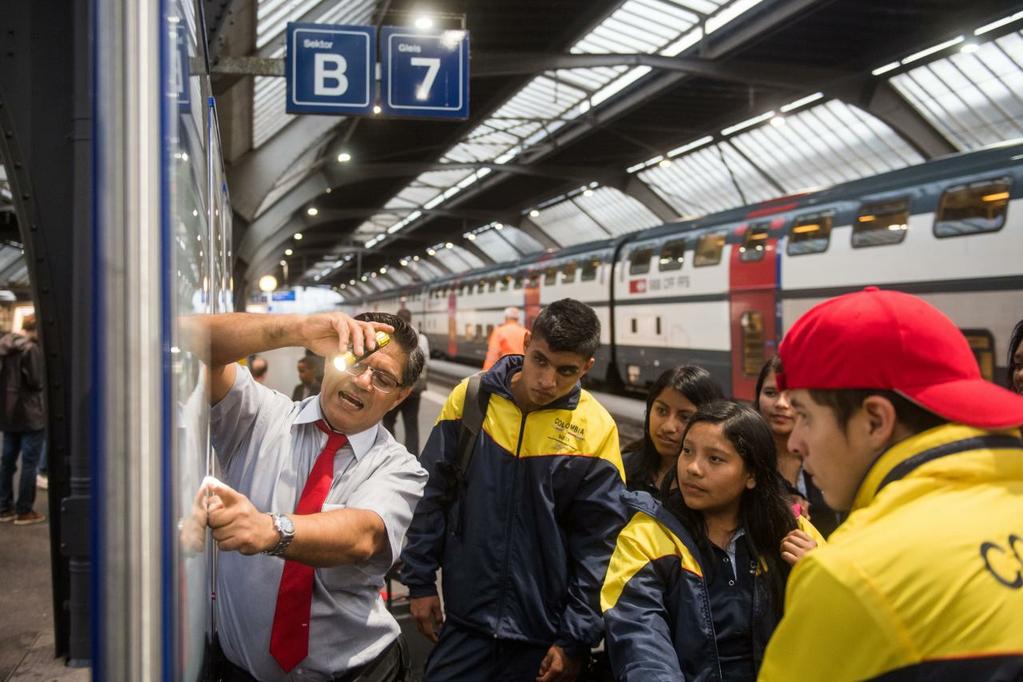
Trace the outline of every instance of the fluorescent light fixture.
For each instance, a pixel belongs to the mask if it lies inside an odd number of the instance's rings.
[[[317,216],[319,212],[317,208],[315,207],[309,207],[307,210],[307,215],[312,216]]]
[[[875,76],[879,76],[899,68],[901,62],[895,61],[882,66],[875,69],[870,73]]]
[[[974,30],[974,35],[978,36],[1014,22],[1023,19],[1023,11],[1019,11],[1011,15],[982,26]]]
[[[772,110],[760,115],[726,128],[721,131],[722,135],[727,136],[754,126],[768,120],[774,116],[775,112]]]
[[[713,136],[708,135],[676,148],[669,151],[666,156],[671,158],[703,146],[713,141]]]
[[[955,38],[943,42],[910,55],[900,61],[903,66],[919,60],[930,55],[958,44],[964,42],[964,36],[960,35]]]
[[[444,194],[439,194],[424,204],[424,208],[431,209],[442,203],[445,199]]]
[[[645,162],[641,162],[627,168],[626,171],[631,174],[643,169],[647,166]]]
[[[341,163],[346,163],[351,161],[352,157],[350,153],[346,152],[340,152],[337,157],[337,161]]]
[[[302,240],[303,236],[301,232],[298,232],[293,235],[293,239],[298,240]]]
[[[783,113],[787,113],[793,110],[814,102],[823,99],[824,96],[822,92],[817,92],[782,106],[778,109]]]

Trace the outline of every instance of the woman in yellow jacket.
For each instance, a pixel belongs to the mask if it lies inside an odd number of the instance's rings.
[[[774,442],[769,427],[755,410],[732,402],[718,401],[700,407],[687,425],[675,473],[666,481],[663,507],[645,492],[625,493],[624,501],[631,511],[631,519],[620,533],[601,593],[608,651],[615,679],[649,682],[688,680],[752,680],[756,675],[767,641],[780,617],[789,565],[822,539],[805,518],[796,519],[784,501],[777,479]]]

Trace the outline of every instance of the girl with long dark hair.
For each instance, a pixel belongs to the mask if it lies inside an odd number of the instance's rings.
[[[662,373],[652,385],[647,396],[643,437],[625,448],[623,459],[626,475],[626,484],[629,489],[645,491],[660,500],[660,485],[667,473],[674,468],[681,445],[682,434],[689,419],[701,405],[723,398],[723,391],[705,368],[685,364]]]
[[[793,517],[777,483],[774,437],[763,419],[752,408],[727,401],[717,401],[701,406],[688,422],[676,468],[662,482],[663,507],[643,492],[625,492],[623,499],[633,515],[619,536],[601,594],[609,655],[616,680],[668,680],[693,679],[754,680],[768,640],[781,616],[786,578],[801,552],[795,549],[793,556],[783,556],[783,543],[792,552],[791,536],[801,528],[818,542],[824,542],[806,519]]]
[[[826,504],[820,491],[803,470],[802,456],[788,449],[788,440],[794,425],[794,415],[785,395],[777,386],[776,375],[780,367],[780,360],[776,357],[765,363],[758,376],[753,406],[766,421],[771,431],[777,454],[777,467],[783,489],[793,507],[813,521],[814,525],[826,539],[840,523],[840,516]]]
[[[1008,350],[1008,367],[1007,388],[1023,396],[1023,345],[1020,344],[1023,339],[1023,319],[1015,325],[1010,338]]]

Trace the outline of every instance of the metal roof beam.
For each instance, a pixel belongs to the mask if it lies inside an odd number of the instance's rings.
[[[333,133],[343,118],[315,116],[298,116],[259,148],[247,152],[228,172],[228,183],[231,189],[232,206],[243,218],[251,222],[257,217],[256,213],[267,194],[273,189],[277,182],[298,159],[311,148]]]
[[[680,73],[723,81],[798,90],[804,89],[806,81],[835,78],[844,74],[834,70],[795,64],[779,64],[733,61],[726,63],[698,57],[673,57],[643,53],[582,54],[567,53],[474,53],[471,77],[481,78],[543,73],[552,71],[623,66],[637,67],[644,66],[657,70]],[[213,76],[236,77],[249,76],[284,77],[284,59],[254,56],[220,57],[212,68]]]
[[[561,245],[557,242],[539,225],[526,216],[522,216],[519,220],[514,223],[510,223],[537,241],[547,250],[553,250],[560,249]]]
[[[898,133],[904,140],[924,157],[928,159],[953,153],[957,151],[954,145],[945,137],[887,81],[869,79],[859,93],[851,92],[847,89],[835,93],[838,97],[864,109],[885,123]]]
[[[483,250],[471,240],[463,239],[457,245],[471,253],[483,261],[484,265],[491,265],[497,262],[494,258]]]
[[[633,175],[627,183],[620,189],[625,194],[638,201],[660,219],[666,222],[673,222],[679,219],[678,212],[667,202],[657,194],[644,182],[637,176]]]
[[[834,70],[795,64],[776,64],[757,62],[730,61],[726,63],[699,57],[670,57],[654,54],[639,53],[593,54],[504,53],[492,54],[474,54],[472,72],[473,77],[489,77],[540,73],[558,70],[623,66],[639,67],[644,66],[657,70],[679,73],[724,81],[799,90],[805,89],[806,80],[831,79],[845,75]]]
[[[498,172],[537,177],[545,177],[587,183],[595,180],[608,185],[615,185],[623,181],[624,172],[620,168],[607,169],[584,166],[501,164],[490,162],[398,162],[394,163],[368,163],[336,165],[327,174],[333,188],[373,179],[409,176],[418,176],[425,173],[458,170],[477,170],[485,168]]]
[[[280,243],[282,230],[289,222],[295,222],[294,213],[309,201],[321,195],[327,189],[327,183],[321,174],[313,174],[285,195],[257,219],[250,224],[236,250],[238,257],[251,261],[256,251],[269,242]],[[231,184],[233,198],[242,188]],[[296,222],[299,230],[305,226],[300,222]],[[288,237],[293,232],[287,231]],[[234,209],[238,208],[236,203]]]

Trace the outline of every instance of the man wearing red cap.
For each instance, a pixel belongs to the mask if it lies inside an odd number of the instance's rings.
[[[805,467],[831,507],[851,512],[828,542],[803,558],[790,575],[784,617],[767,648],[760,680],[979,680],[1015,680],[1023,678],[1023,448],[1018,429],[1023,422],[1023,398],[983,380],[969,344],[951,320],[923,300],[903,293],[870,288],[820,303],[796,322],[780,346],[779,385],[787,390],[797,419],[788,448],[803,455]]]

